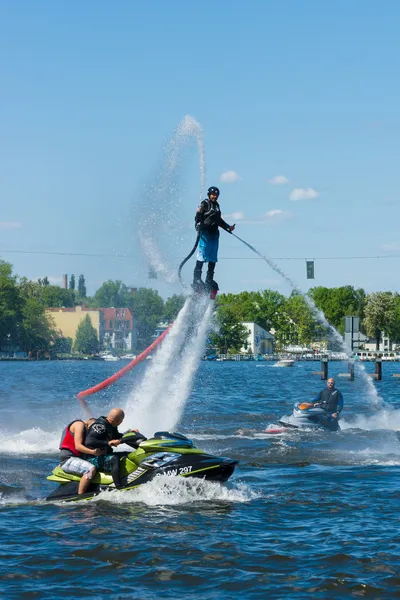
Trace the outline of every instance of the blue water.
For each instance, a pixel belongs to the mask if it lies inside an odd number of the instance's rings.
[[[74,394],[113,373],[123,363],[84,362],[0,363],[0,597],[29,599],[88,598],[129,599],[171,599],[183,594],[202,599],[329,598],[398,598],[400,581],[399,483],[400,467],[400,405],[398,400],[400,381],[391,375],[400,369],[400,364],[383,364],[384,380],[375,384],[382,401],[372,396],[364,380],[357,376],[354,382],[338,379],[345,401],[341,433],[290,431],[281,435],[265,434],[265,429],[290,412],[294,400],[309,400],[325,385],[312,371],[318,370],[318,363],[300,363],[291,368],[273,368],[270,363],[201,363],[177,429],[190,437],[204,450],[241,461],[227,485],[180,478],[161,479],[129,492],[103,494],[93,501],[76,504],[51,504],[41,501],[55,486],[45,478],[57,463],[57,443],[64,424],[82,414]],[[146,363],[108,390],[88,400],[94,414],[103,414],[110,406],[126,405],[129,394],[149,367]],[[332,376],[347,369],[344,363],[329,363]],[[122,428],[135,427],[134,410],[130,410]],[[149,437],[154,431],[142,431]]]

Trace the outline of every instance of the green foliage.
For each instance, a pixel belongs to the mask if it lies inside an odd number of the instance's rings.
[[[20,286],[21,292],[24,298],[35,298],[40,301],[44,308],[55,307],[71,307],[75,306],[75,294],[74,290],[61,288],[53,285],[48,285],[44,286],[38,282],[29,281],[25,278],[20,279]]]
[[[78,297],[82,302],[82,299],[86,298],[87,292],[86,288],[85,279],[84,275],[80,274],[82,275],[79,275],[78,284]]]
[[[351,285],[336,288],[316,287],[309,290],[308,294],[313,300],[317,307],[322,310],[329,323],[335,327],[342,335],[344,331],[344,316],[359,316],[362,321],[364,314],[365,299],[366,295],[363,289],[355,289]]]
[[[28,296],[25,300],[22,310],[22,318],[19,327],[19,343],[22,350],[28,351],[46,351],[50,349],[53,338],[55,334],[52,324],[45,312],[42,304],[38,298]]]
[[[23,301],[17,284],[17,280],[16,276],[12,275],[12,267],[8,262],[0,261],[0,348],[5,348],[10,344],[16,344],[18,336],[18,330],[17,326],[21,319]]]
[[[154,332],[164,313],[164,304],[163,300],[155,290],[147,288],[139,288],[135,294],[131,298],[129,307],[130,307],[136,321],[137,339],[137,351],[143,350],[149,346],[153,340]]]
[[[94,354],[98,352],[99,348],[99,342],[97,332],[92,323],[90,316],[86,314],[79,324],[77,330],[75,341],[75,349],[79,352],[86,354]]]
[[[369,294],[366,298],[364,324],[368,336],[376,338],[376,349],[379,350],[381,336],[383,332],[390,336],[393,332],[397,336],[399,327],[396,318],[399,308],[398,299],[390,292],[377,292]]]
[[[110,308],[108,307],[120,308],[129,307],[131,300],[131,296],[129,288],[119,280],[114,281],[108,280],[102,284],[100,288],[96,292],[91,303],[91,306],[99,308]]]
[[[72,347],[73,341],[71,337],[67,337],[57,336],[54,338],[54,342],[52,348],[52,352],[55,354],[70,354],[72,351]]]
[[[318,334],[318,324],[315,319],[309,306],[303,296],[296,294],[287,299],[282,309],[280,325],[276,335],[279,345],[283,346],[291,344],[297,344],[307,346],[315,339]]]
[[[268,331],[272,328],[277,329],[279,325],[281,309],[285,304],[286,298],[278,292],[270,290],[265,290],[261,292],[242,292],[236,295],[232,294],[222,294],[218,299],[218,305],[229,305],[233,307],[237,315],[241,321],[255,322],[264,329]]]
[[[217,320],[219,325],[219,329],[218,333],[213,333],[209,336],[211,344],[211,346],[217,348],[218,352],[223,354],[232,353],[239,353],[244,346],[246,346],[249,332],[247,328],[243,326],[241,320],[238,316],[236,308],[233,306],[227,304],[219,306],[217,313]]]
[[[75,276],[73,273],[70,278],[69,285],[69,289],[71,290],[75,290]]]
[[[170,322],[174,321],[177,315],[183,306],[185,302],[185,295],[178,295],[174,294],[174,295],[166,300],[164,306],[164,311],[163,320]]]

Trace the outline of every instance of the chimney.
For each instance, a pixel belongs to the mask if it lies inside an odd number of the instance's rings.
[[[63,288],[66,289],[68,288],[68,276],[69,275],[65,274],[63,276]]]
[[[137,288],[132,288],[134,287],[130,288],[130,292],[131,296],[134,296],[136,294],[137,290]]]

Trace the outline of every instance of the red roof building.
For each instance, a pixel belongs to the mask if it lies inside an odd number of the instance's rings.
[[[136,330],[133,316],[129,308],[100,308],[100,339],[102,340],[103,346],[106,350],[116,350],[131,351],[135,344]]]

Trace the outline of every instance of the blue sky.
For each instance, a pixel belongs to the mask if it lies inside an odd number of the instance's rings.
[[[34,278],[46,275],[58,283],[63,273],[84,273],[91,293],[105,280],[119,278],[131,286],[151,285],[167,296],[179,291],[179,285],[147,280],[147,263],[134,241],[139,226],[133,208],[143,203],[143,189],[154,179],[164,158],[164,144],[187,113],[199,121],[204,133],[207,176],[205,185],[219,185],[221,206],[229,221],[236,221],[236,233],[270,257],[294,257],[277,263],[303,290],[315,285],[334,286],[352,284],[369,290],[398,290],[400,196],[398,191],[400,115],[400,43],[398,35],[400,4],[391,0],[381,4],[369,1],[265,0],[217,2],[211,0],[134,2],[22,1],[0,3],[0,70],[1,74],[0,147],[0,257],[13,263],[16,273]],[[288,294],[288,285],[237,240],[222,232],[216,277],[223,292],[270,287]],[[167,233],[170,254],[178,264],[194,243],[193,216],[199,197],[199,161],[195,146],[187,148],[182,165],[176,226]],[[100,257],[26,254],[20,251],[105,254]],[[317,260],[321,257],[350,257],[354,256],[390,256],[380,260]],[[315,281],[306,281],[305,259],[315,259]],[[190,280],[193,260],[184,270],[184,277]],[[134,258],[117,258],[122,252]]]

